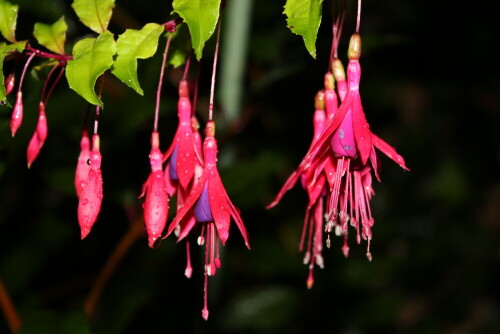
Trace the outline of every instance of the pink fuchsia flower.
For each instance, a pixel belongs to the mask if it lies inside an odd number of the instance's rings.
[[[80,193],[78,207],[78,219],[81,231],[81,239],[83,239],[90,233],[91,229],[96,221],[100,210],[103,196],[102,175],[100,167],[102,158],[99,150],[100,148],[100,140],[98,135],[94,133],[92,140],[92,150],[88,161],[90,164],[90,169],[86,180],[83,182]]]
[[[151,248],[155,247],[161,238],[168,217],[169,203],[169,198],[163,170],[162,169],[162,154],[159,148],[159,133],[154,130],[151,141],[152,146],[149,158],[150,158],[151,172],[147,180],[144,184],[142,193],[140,197],[146,196],[145,202],[143,206],[144,210],[144,216],[145,224],[148,236],[148,243]]]
[[[82,131],[82,135],[80,143],[80,153],[78,159],[75,176],[75,183],[74,181],[76,192],[78,197],[80,197],[81,192],[84,185],[88,177],[90,170],[90,157],[91,153],[90,146],[90,142],[88,134],[86,130]]]
[[[324,87],[325,87],[324,91],[325,97],[324,96],[325,104],[325,108],[328,118],[332,118],[335,114],[338,108],[338,97],[335,91],[335,80],[332,73],[328,72],[325,76],[324,81]]]
[[[43,102],[39,102],[39,114],[36,129],[28,145],[27,154],[28,168],[29,168],[38,155],[46,139],[48,130],[46,117],[45,110],[45,106]]]
[[[341,101],[343,101],[345,97],[347,94],[348,87],[345,74],[345,71],[341,61],[337,58],[334,58],[332,62],[332,72],[337,85],[337,91]]]
[[[15,84],[15,77],[13,72],[6,77],[4,81],[4,85],[6,92],[6,96],[10,94],[14,88]]]
[[[202,228],[202,234],[206,234],[198,239],[198,243],[205,246],[205,272],[204,307],[202,311],[202,315],[205,320],[208,319],[207,288],[208,276],[212,276],[220,266],[220,259],[218,253],[218,245],[220,240],[224,246],[229,236],[229,230],[231,217],[233,218],[242,235],[246,245],[250,249],[247,232],[239,213],[239,210],[233,205],[228,196],[220,178],[216,164],[217,160],[217,143],[214,137],[215,129],[215,125],[213,121],[208,121],[206,128],[206,137],[203,144],[203,152],[205,164],[203,172],[185,202],[183,207],[178,210],[176,216],[170,225],[167,232],[167,236],[171,234],[176,228],[181,223],[187,218],[189,219],[191,213],[194,215],[196,222],[201,224]],[[197,224],[187,224],[181,230],[179,237],[180,240],[187,236],[192,229]]]
[[[20,90],[17,92],[16,101],[13,110],[11,118],[10,126],[12,135],[12,137],[14,137],[19,127],[21,126],[23,118],[23,106],[22,97],[22,93]]]
[[[169,175],[165,175],[172,181],[178,181],[183,189],[187,190],[192,179],[197,165],[202,165],[201,152],[198,152],[192,122],[192,109],[189,97],[188,84],[186,80],[181,80],[179,87],[179,93],[178,110],[179,124],[174,138],[171,145],[163,157],[164,161],[169,160],[166,170]]]

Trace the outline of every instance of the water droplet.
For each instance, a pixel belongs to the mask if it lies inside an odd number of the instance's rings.
[[[82,200],[82,205],[87,205],[89,201],[86,197],[85,199]]]

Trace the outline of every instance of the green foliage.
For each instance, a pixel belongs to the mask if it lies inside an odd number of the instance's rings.
[[[25,49],[26,45],[26,41],[22,41],[13,44],[5,45],[0,44],[0,103],[5,103],[7,102],[6,97],[6,91],[4,85],[3,64],[5,57],[12,53],[13,52],[21,52]]]
[[[73,47],[73,55],[74,59],[68,62],[66,70],[66,75],[70,88],[72,89],[92,104],[102,106],[102,103],[95,93],[94,88],[97,78],[101,75],[113,65],[113,57],[116,53],[116,44],[112,34],[107,30],[96,38],[87,38],[80,41]]]
[[[144,59],[152,57],[156,53],[159,37],[164,30],[164,27],[155,23],[148,23],[140,30],[128,29],[121,35],[119,37],[116,43],[117,53],[117,57],[112,69],[112,73],[123,82],[136,91],[138,94],[143,95],[143,91],[139,83],[137,75],[137,59]]]
[[[0,0],[0,31],[4,38],[10,42],[15,43],[16,41],[15,35],[18,9],[18,6],[3,0]]]
[[[40,23],[35,23],[34,27],[33,36],[37,39],[38,43],[42,45],[51,51],[60,54],[64,54],[65,52],[64,47],[66,39],[66,33],[68,28],[63,15],[58,21],[51,25]]]
[[[199,61],[202,57],[202,54],[205,43],[213,34],[219,18],[219,12],[221,0],[174,0],[172,5],[175,12],[179,14],[188,25],[191,36],[193,48],[195,51],[196,57]]]
[[[287,0],[284,9],[284,13],[287,17],[287,25],[293,33],[302,36],[306,47],[312,57],[316,59],[316,39],[322,16],[322,7],[321,7],[323,0]]]
[[[94,31],[100,34],[107,30],[108,25],[112,15],[112,11],[115,5],[114,0],[75,0],[72,5],[72,6],[82,23]]]
[[[178,26],[176,31],[172,33],[171,44],[167,60],[167,63],[175,68],[176,68],[185,64],[188,53],[191,48],[191,42],[188,29],[184,23]],[[167,36],[169,34],[167,31]]]

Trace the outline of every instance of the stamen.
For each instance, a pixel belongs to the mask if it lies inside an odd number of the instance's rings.
[[[187,278],[191,278],[192,274],[191,258],[190,251],[190,245],[189,240],[186,240],[186,254],[187,260],[186,264],[185,273],[184,273]]]

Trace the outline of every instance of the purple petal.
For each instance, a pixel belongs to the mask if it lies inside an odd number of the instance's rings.
[[[199,222],[208,222],[213,221],[213,218],[210,207],[209,202],[208,185],[206,184],[200,196],[195,205],[194,209],[194,213],[195,219]]]
[[[172,153],[169,163],[169,178],[172,180],[178,180],[177,167],[177,166],[178,146],[176,145]]]

